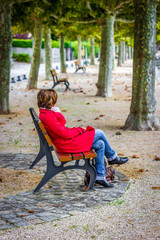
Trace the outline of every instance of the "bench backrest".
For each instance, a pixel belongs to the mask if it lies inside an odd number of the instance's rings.
[[[38,117],[34,109],[32,108],[29,109],[33,120],[37,131],[40,139],[44,145],[47,142],[50,148],[56,149],[55,148],[50,137],[47,132],[43,124]]]
[[[57,74],[55,70],[56,69],[54,69],[50,70],[50,71],[52,75],[52,76],[56,77],[57,75]]]
[[[79,62],[77,61],[75,61],[75,65],[78,66],[79,66]]]

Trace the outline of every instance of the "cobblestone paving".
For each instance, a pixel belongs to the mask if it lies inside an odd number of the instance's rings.
[[[128,186],[129,182],[124,174],[120,172],[116,171],[115,179],[114,184],[114,188],[108,189],[109,188],[104,188],[98,185],[94,187],[94,191],[83,192],[81,189],[83,185],[83,181],[85,172],[81,170],[69,170],[59,174],[55,177],[44,187],[37,193],[33,194],[32,191],[23,192],[13,196],[10,196],[0,199],[0,229],[4,229],[13,227],[17,227],[31,225],[55,220],[66,217],[71,216],[80,212],[86,212],[92,208],[107,204],[112,201],[124,194],[124,193]],[[42,173],[45,169],[45,158],[43,159],[37,164],[35,169],[29,170],[29,166],[36,156],[32,154],[0,154],[0,167],[3,168],[17,169],[29,171]]]

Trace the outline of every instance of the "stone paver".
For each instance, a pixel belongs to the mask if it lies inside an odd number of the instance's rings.
[[[94,191],[83,192],[81,189],[84,183],[83,182],[85,172],[80,170],[69,170],[59,174],[55,177],[48,183],[39,192],[34,194],[30,191],[20,193],[14,196],[10,196],[0,199],[0,229],[4,229],[13,227],[17,227],[31,225],[51,221],[70,216],[74,215],[80,212],[86,212],[92,208],[107,204],[112,201],[124,194],[128,186],[129,182],[124,174],[120,172],[116,171],[115,175],[114,188],[110,189],[99,186],[95,186]],[[34,169],[30,170],[28,169],[31,163],[34,159],[36,155],[30,154],[0,154],[0,158],[1,168],[19,169],[29,171],[38,172],[40,175],[45,169],[45,158],[38,163]]]

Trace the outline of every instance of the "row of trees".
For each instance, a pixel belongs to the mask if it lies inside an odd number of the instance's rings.
[[[125,128],[139,130],[149,130],[159,129],[160,125],[156,113],[155,86],[155,46],[156,24],[156,13],[157,3],[159,8],[159,0],[107,0],[109,1],[101,0],[97,1],[91,0],[72,1],[66,0],[57,1],[45,0],[42,1],[22,0],[23,4],[17,4],[12,7],[13,11],[13,24],[18,22],[21,27],[26,28],[34,34],[34,51],[31,68],[28,88],[35,88],[37,83],[40,60],[40,50],[42,34],[42,25],[45,26],[44,34],[46,41],[46,47],[50,37],[50,30],[60,36],[61,71],[66,72],[64,61],[64,36],[74,37],[77,36],[80,44],[81,36],[97,37],[97,32],[101,29],[100,48],[100,59],[99,72],[97,84],[97,96],[108,97],[112,97],[112,90],[111,86],[113,61],[114,37],[120,42],[122,40],[119,33],[121,24],[128,23],[124,32],[127,36],[128,42],[133,36],[133,26],[134,28],[134,52],[133,75],[132,98],[130,113],[125,124]],[[16,0],[1,1],[1,15],[0,22],[2,30],[0,33],[0,50],[3,49],[0,59],[0,69],[3,69],[0,78],[0,112],[5,113],[9,112],[9,101],[8,92],[9,94],[10,64],[11,28],[11,6]],[[46,66],[46,73],[50,66],[50,59],[48,59]],[[50,51],[48,46],[48,50],[46,49],[46,53]],[[115,22],[117,28],[114,30]],[[32,27],[34,22],[34,28]],[[80,51],[78,56],[80,57]]]

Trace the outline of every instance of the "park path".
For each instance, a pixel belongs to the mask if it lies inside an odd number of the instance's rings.
[[[14,224],[14,218],[19,218],[19,226],[0,231],[0,239],[63,239],[96,239],[100,240],[111,239],[133,240],[148,239],[160,239],[160,169],[160,161],[155,161],[155,156],[159,156],[160,152],[160,132],[144,132],[124,131],[120,128],[122,127],[129,111],[131,95],[131,82],[132,74],[131,61],[129,61],[121,67],[117,67],[113,72],[113,98],[106,100],[102,98],[95,97],[96,89],[95,84],[97,80],[98,70],[98,61],[94,67],[88,65],[86,74],[79,72],[75,75],[72,67],[68,67],[68,75],[72,90],[66,93],[64,93],[61,86],[57,87],[57,91],[59,95],[59,104],[65,115],[69,123],[69,127],[79,124],[84,126],[89,125],[103,129],[117,153],[124,154],[130,158],[128,163],[116,169],[129,177],[129,185],[118,191],[119,182],[115,183],[115,190],[119,194],[117,200],[113,193],[107,195],[105,191],[97,190],[98,195],[91,193],[92,202],[86,197],[81,198],[79,190],[76,190],[73,203],[75,211],[70,210],[70,216],[66,215],[65,218],[54,219],[52,214],[50,214],[50,221],[46,223],[45,214],[39,215],[40,222],[34,217],[36,212],[27,213],[28,219],[32,225],[26,226],[20,220],[21,215],[17,216],[10,216],[13,220],[9,226]],[[26,157],[26,164],[30,153],[33,158],[37,151],[38,139],[33,127],[27,107],[36,105],[36,97],[37,91],[26,91],[26,80],[11,85],[10,99],[13,113],[9,116],[0,116],[0,122],[5,123],[1,128],[1,164],[6,156],[10,156],[11,163],[8,167],[8,172],[10,167],[16,168],[14,164],[18,162],[17,167],[24,169],[26,165],[22,162],[23,153]],[[1,197],[1,202],[8,204],[8,208],[16,212],[22,210],[18,204],[23,199],[22,209],[25,199],[30,209],[32,205],[31,195],[23,192],[14,194],[12,202],[11,193],[6,199]],[[53,197],[51,193],[53,189],[51,187],[42,190],[41,204],[36,202],[39,206],[39,210],[44,207],[49,214],[49,205],[43,204],[47,200],[44,196],[48,190],[48,203],[52,204]],[[12,69],[12,73],[16,76],[19,74],[27,74],[29,70],[29,65],[25,64],[15,64]],[[52,82],[44,81],[44,65],[41,65],[38,87],[52,87]],[[70,188],[68,184],[68,202],[63,201],[60,205],[54,206],[55,216],[68,204],[71,206]],[[160,119],[160,85],[156,81],[157,109],[158,116]],[[5,225],[7,221],[5,213],[1,223]],[[65,179],[59,179],[57,183],[59,185]],[[73,180],[71,185],[76,186]],[[72,91],[77,88],[77,93]],[[79,104],[81,104],[81,109],[78,108]],[[76,196],[80,197],[76,201]],[[109,200],[109,196],[114,198]],[[17,187],[21,186],[17,183]],[[30,189],[34,189],[32,185]],[[83,90],[78,92],[78,89]]]

